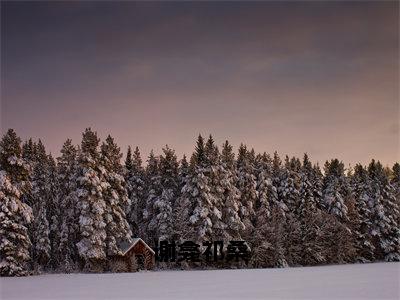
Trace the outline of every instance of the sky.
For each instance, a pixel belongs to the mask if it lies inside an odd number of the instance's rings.
[[[1,1],[1,133],[13,127],[22,138],[41,138],[49,150],[57,156],[66,138],[72,138],[75,144],[80,143],[82,131],[88,126],[95,130],[103,140],[110,133],[125,152],[128,145],[138,146],[145,158],[152,148],[158,154],[166,143],[174,148],[178,156],[192,153],[198,134],[213,136],[219,146],[227,139],[236,147],[242,142],[257,151],[302,156],[306,151],[314,162],[323,162],[328,159],[339,158],[347,164],[368,163],[373,157],[389,165],[399,160],[399,5],[398,1],[362,2],[137,2],[13,2]]]

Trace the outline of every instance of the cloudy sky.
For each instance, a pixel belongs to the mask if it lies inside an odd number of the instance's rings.
[[[125,151],[128,144],[139,146],[145,156],[153,148],[157,153],[166,143],[176,149],[178,155],[192,152],[197,134],[213,134],[219,145],[227,138],[236,147],[241,141],[260,152],[277,150],[280,154],[299,155],[307,151],[315,162],[337,157],[347,163],[368,162],[373,156],[387,165],[399,160],[399,14],[398,2],[190,2],[7,2],[1,1],[1,132],[12,126],[22,138],[41,138],[56,155],[67,136],[79,144],[82,130],[90,125],[103,138],[110,132]]]

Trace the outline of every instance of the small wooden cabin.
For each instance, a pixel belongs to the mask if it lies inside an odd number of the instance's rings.
[[[155,253],[153,249],[149,246],[140,238],[134,238],[131,243],[124,241],[120,242],[118,245],[121,251],[120,255],[113,256],[110,260],[110,267],[111,271],[116,272],[134,272],[140,270],[149,270],[154,268],[155,264]]]

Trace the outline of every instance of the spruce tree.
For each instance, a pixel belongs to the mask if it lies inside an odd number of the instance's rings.
[[[28,181],[30,169],[28,164],[22,158],[21,140],[12,129],[9,129],[0,142],[0,276],[20,276],[27,275],[29,271],[31,241],[28,232],[28,227],[32,221],[33,217],[31,208],[26,204],[21,201],[24,194],[28,192],[30,186]]]
[[[135,148],[133,155],[129,146],[125,162],[125,179],[127,183],[128,195],[130,202],[130,206],[129,211],[127,215],[133,234],[137,236],[144,236],[143,227],[144,222],[143,217],[143,212],[146,207],[145,190],[146,185],[145,182],[145,177],[144,170],[142,166],[142,161],[140,152],[138,147]]]
[[[49,166],[48,157],[46,153],[45,147],[40,139],[35,146],[32,179],[32,189],[31,194],[33,206],[32,206],[34,218],[32,239],[33,245],[33,259],[35,263],[35,268],[42,269],[47,268],[50,260],[51,250],[50,237],[49,239],[50,230],[49,217],[50,213],[48,211],[51,201],[52,201],[51,196]]]
[[[77,268],[77,264],[79,256],[76,245],[78,241],[79,221],[78,199],[76,196],[75,192],[77,185],[75,175],[77,171],[77,150],[70,139],[67,139],[63,145],[61,151],[61,156],[57,158],[57,184],[58,182],[57,196],[60,207],[62,213],[60,223],[60,242],[57,248],[57,253],[60,268],[66,272],[70,272]]]
[[[188,198],[184,196],[183,190],[190,178],[190,174],[191,170],[185,155],[180,162],[178,173],[179,179],[179,197],[176,199],[173,210],[174,228],[174,240],[181,242],[188,240],[189,236],[188,230],[189,224],[189,215],[191,212],[191,203]]]
[[[35,146],[31,137],[30,139],[24,142],[22,146],[22,157],[26,163],[31,164],[34,162],[35,158],[34,156]]]
[[[299,182],[300,180],[299,189],[299,193],[300,203],[298,208],[297,214],[301,220],[307,212],[311,211],[315,211],[317,207],[317,201],[315,198],[316,193],[313,180],[316,176],[315,172],[309,159],[307,154],[304,154],[303,163],[301,168]]]
[[[257,194],[258,196],[255,205],[256,217],[255,221],[255,225],[256,229],[266,225],[269,219],[271,212],[271,203],[270,199],[273,193],[275,193],[275,188],[272,182],[272,161],[270,157],[265,153],[256,157],[256,168],[257,190]]]
[[[391,183],[394,189],[395,196],[396,198],[397,206],[400,207],[400,164],[398,163],[393,164],[392,173]],[[397,219],[397,223],[400,224],[400,214],[399,214]]]
[[[211,216],[212,218],[213,201],[210,186],[210,179],[207,175],[207,159],[205,151],[205,145],[204,140],[201,135],[199,135],[195,151],[191,159],[191,170],[186,185],[183,187],[182,192],[183,201],[191,203],[191,207],[189,215],[189,221],[188,234],[193,241],[201,242],[205,240],[211,240],[213,235],[212,224]]]
[[[61,204],[60,200],[58,196],[59,192],[59,186],[57,172],[57,168],[56,161],[50,153],[47,159],[48,164],[47,169],[48,178],[47,176],[48,186],[49,200],[47,212],[48,219],[49,223],[49,237],[51,246],[50,261],[50,266],[54,269],[59,267],[60,263],[60,258],[58,254],[58,248],[60,244],[61,236],[61,228],[63,211],[61,209]]]
[[[318,207],[316,197],[320,196],[320,192],[316,186],[315,188],[315,181],[317,177],[316,170],[312,165],[307,154],[304,154],[303,161],[300,171],[300,191],[299,189],[300,204],[298,208],[296,217],[298,218],[301,228],[301,256],[300,263],[303,265],[314,265],[325,262],[325,257],[323,251],[323,245],[324,233],[321,229],[325,227],[322,224],[323,213]]]
[[[30,255],[29,250],[31,246],[27,227],[32,220],[33,216],[30,207],[21,201],[21,191],[15,186],[14,186],[4,170],[0,170],[0,276],[20,276],[27,275],[29,271],[29,267]]]
[[[245,226],[241,220],[239,213],[240,207],[240,192],[236,186],[237,178],[235,163],[235,157],[232,147],[227,140],[222,146],[220,172],[221,173],[220,182],[222,189],[223,202],[222,209],[223,213],[222,218],[223,223],[226,226],[224,230],[225,240],[241,239],[240,233],[245,229]]]
[[[388,177],[379,161],[372,160],[372,161],[368,167],[368,172],[370,177],[373,196],[372,208],[373,220],[373,228],[372,235],[374,236],[376,249],[376,255],[378,259],[384,259],[388,261],[396,261],[400,260],[400,231],[397,219],[400,212],[395,197],[393,188],[389,181]]]
[[[76,177],[76,189],[74,192],[75,198],[72,202],[77,203],[79,218],[79,233],[77,245],[78,253],[83,263],[86,270],[102,270],[102,265],[106,257],[106,224],[104,221],[104,215],[106,211],[106,204],[104,198],[105,194],[109,188],[109,184],[104,179],[104,171],[101,167],[99,162],[100,156],[98,148],[99,146],[99,139],[96,134],[88,127],[83,134],[81,145],[77,160]]]
[[[272,163],[272,183],[274,188],[270,196],[270,203],[272,207],[277,207],[276,213],[280,212],[279,213],[284,217],[289,210],[289,209],[286,204],[283,200],[279,195],[279,189],[280,191],[282,185],[281,182],[282,177],[283,179],[284,169],[282,165],[282,162],[277,152],[275,150]]]
[[[161,179],[159,165],[159,158],[154,155],[153,151],[151,151],[147,161],[148,163],[146,169],[146,206],[143,212],[143,235],[145,239],[149,242],[157,242],[157,234],[155,226],[153,226],[155,217],[154,204],[160,196],[162,192]]]
[[[374,261],[374,248],[371,235],[372,229],[372,215],[370,206],[373,201],[372,196],[371,182],[366,169],[361,165],[359,164],[355,166],[354,173],[352,177],[352,188],[355,201],[355,208],[357,212],[357,218],[352,220],[353,226],[353,233],[355,236],[355,245],[357,252],[358,260],[363,261]]]
[[[128,242],[132,242],[132,233],[126,217],[125,212],[129,206],[129,200],[125,180],[123,176],[123,168],[120,161],[122,157],[122,153],[112,137],[108,135],[105,142],[101,146],[101,171],[107,184],[107,188],[103,191],[102,195],[106,205],[104,217],[105,221],[106,241],[106,254],[110,256],[116,255],[122,253],[119,247],[119,243],[123,241]]]
[[[323,203],[324,207],[328,213],[335,215],[339,220],[343,222],[347,221],[347,207],[345,202],[347,197],[349,196],[349,188],[347,180],[344,174],[344,164],[336,159],[334,159],[329,162],[327,161],[325,164],[325,175],[323,189]]]
[[[205,146],[206,163],[205,174],[208,178],[210,193],[210,199],[211,203],[210,208],[210,214],[209,214],[211,222],[212,238],[214,240],[225,240],[229,239],[226,230],[227,225],[224,221],[223,211],[225,204],[225,197],[229,187],[225,186],[230,183],[226,181],[228,175],[223,167],[218,147],[216,146],[212,136],[210,134]]]
[[[246,145],[240,144],[237,162],[237,186],[239,190],[241,195],[240,202],[241,203],[240,214],[243,224],[244,222],[245,228],[243,234],[244,238],[248,237],[254,229],[255,215],[254,207],[258,194],[256,189],[257,185],[256,179],[254,173],[254,166],[252,163],[252,155],[247,150]]]
[[[1,169],[5,171],[8,177],[13,184],[18,184],[17,188],[23,193],[23,197],[30,189],[30,178],[31,168],[29,164],[22,158],[22,154],[21,139],[17,135],[13,129],[9,129],[2,139],[0,145],[0,163]]]
[[[173,236],[173,208],[175,204],[175,200],[178,195],[178,188],[179,184],[178,179],[178,165],[177,158],[174,151],[167,146],[163,150],[163,155],[161,155],[159,161],[160,187],[158,188],[160,192],[154,200],[151,210],[153,213],[153,217],[150,222],[149,225],[150,230],[154,232],[156,240],[171,240]]]
[[[281,202],[282,202],[287,206],[289,211],[294,215],[298,209],[300,202],[299,169],[300,167],[297,162],[293,157],[290,161],[286,155],[285,165],[281,172],[280,180],[280,184],[278,188],[278,196]]]

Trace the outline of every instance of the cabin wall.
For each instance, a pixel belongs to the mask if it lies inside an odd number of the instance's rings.
[[[123,256],[114,256],[109,259],[109,270],[112,272],[136,272],[138,269],[136,258],[136,255],[143,255],[144,259],[144,268],[151,271],[155,266],[155,256],[144,244],[139,242],[129,251]]]

